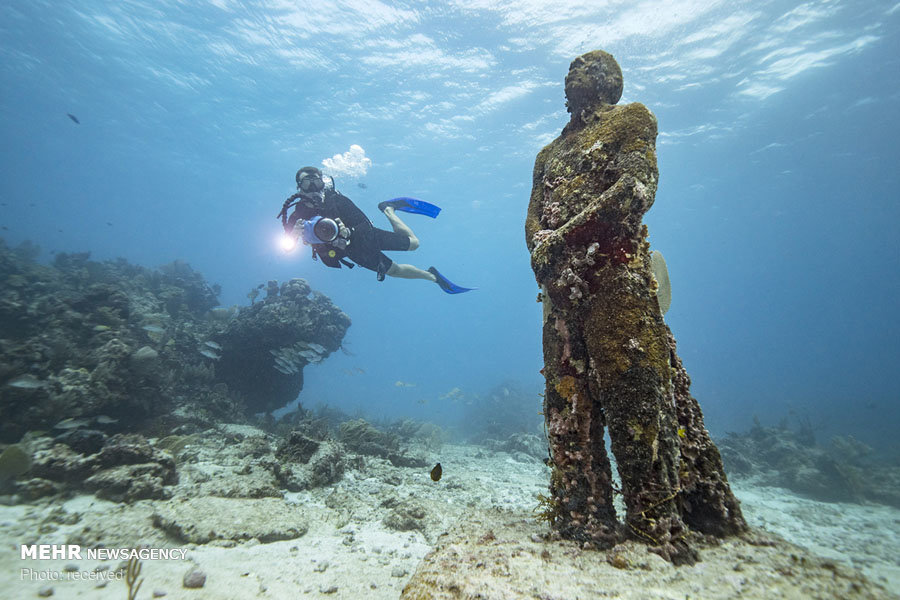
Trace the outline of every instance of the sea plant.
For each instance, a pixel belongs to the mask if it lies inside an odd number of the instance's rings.
[[[143,582],[143,578],[138,580],[141,570],[141,562],[137,557],[133,556],[129,560],[126,569],[125,579],[128,590],[127,600],[135,600],[138,592]]]

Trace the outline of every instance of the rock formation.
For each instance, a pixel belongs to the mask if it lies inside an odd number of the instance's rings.
[[[306,365],[320,362],[339,348],[350,322],[349,317],[337,308],[327,296],[312,290],[305,280],[293,279],[278,286],[274,281],[269,282],[266,298],[242,309],[216,338],[222,344],[221,359],[217,366],[217,377],[228,385],[229,390],[240,393],[249,410],[253,412],[268,412],[283,407],[297,397],[303,386],[303,369]]]
[[[544,413],[550,443],[552,475],[549,498],[544,498],[544,515],[562,536],[600,547],[611,546],[624,534],[646,541],[660,554],[676,563],[691,563],[697,558],[687,541],[689,527],[708,534],[723,535],[741,532],[746,528],[738,503],[730,491],[718,452],[705,429],[698,404],[689,394],[689,379],[676,354],[674,341],[661,313],[643,216],[654,202],[658,176],[655,147],[657,123],[653,114],[639,102],[617,107],[624,86],[619,66],[610,54],[596,50],[574,60],[565,81],[570,119],[559,137],[541,151],[536,160],[526,226],[526,240],[544,306],[543,333],[546,386]],[[608,430],[626,505],[625,527],[619,525],[613,505],[613,482],[604,437]]]

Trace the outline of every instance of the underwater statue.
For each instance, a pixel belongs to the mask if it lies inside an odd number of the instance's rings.
[[[560,535],[598,548],[609,547],[626,536],[648,543],[654,551],[676,564],[693,563],[697,557],[688,540],[690,530],[718,536],[740,533],[747,528],[738,503],[729,486],[718,450],[704,426],[700,407],[689,392],[690,380],[675,351],[675,340],[664,321],[658,282],[652,273],[647,229],[641,219],[654,202],[658,177],[655,147],[657,120],[640,102],[617,106],[623,87],[622,73],[615,59],[604,51],[593,51],[573,60],[564,84],[570,120],[560,135],[537,155],[526,225],[526,240],[543,304],[543,339],[546,386],[544,412],[551,453],[550,497],[542,499],[543,515]],[[608,431],[626,508],[623,527],[614,510],[611,464],[603,438]]]

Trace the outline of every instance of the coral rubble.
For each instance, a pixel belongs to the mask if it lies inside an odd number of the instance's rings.
[[[570,120],[559,137],[541,151],[536,160],[526,223],[526,241],[544,305],[545,417],[551,448],[551,495],[546,512],[557,531],[565,537],[607,548],[622,538],[614,507],[610,460],[605,449],[604,434],[608,430],[621,481],[626,510],[624,532],[653,546],[661,555],[677,563],[693,562],[697,557],[686,541],[688,526],[715,535],[742,532],[746,527],[739,506],[729,488],[717,450],[707,434],[699,407],[688,391],[689,380],[675,353],[674,341],[663,320],[643,217],[654,201],[658,176],[655,147],[657,121],[643,104],[615,105],[622,93],[622,73],[612,55],[596,50],[573,60],[565,82]]]

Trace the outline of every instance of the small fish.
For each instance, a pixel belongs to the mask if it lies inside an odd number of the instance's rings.
[[[68,418],[61,421],[54,426],[54,429],[65,429],[63,430],[76,429],[85,427],[89,424],[89,420],[85,419]]]
[[[217,320],[228,320],[233,316],[235,311],[235,307],[228,308],[226,307],[217,307],[210,310],[210,316]]]
[[[412,383],[410,383],[398,380],[394,383],[395,387],[401,387],[406,388],[411,387],[415,387],[416,384]]]
[[[454,399],[458,399],[464,395],[461,389],[457,387],[455,387],[440,397],[441,400]]]
[[[201,351],[200,349],[200,354],[205,357],[209,358],[213,360],[218,360],[221,358],[218,354],[211,350],[206,349],[202,349]]]
[[[430,472],[430,476],[432,480],[436,482],[440,480],[442,476],[442,468],[440,463],[437,463]]]
[[[363,182],[360,182],[357,184],[359,188],[363,189],[367,189],[367,184]]]
[[[15,478],[25,474],[29,471],[32,465],[32,459],[29,453],[16,443],[7,447],[0,455],[0,462],[3,466],[0,472],[0,482],[4,482],[7,478]]]
[[[222,349],[220,345],[213,341],[207,341],[206,340],[205,345],[215,350],[220,350]]]
[[[319,354],[321,354],[325,353],[326,349],[322,346],[321,345],[309,342],[307,345],[310,349]]]
[[[109,226],[112,226],[113,224],[113,223],[108,221],[105,223]]]
[[[100,415],[95,418],[96,423],[103,425],[107,425],[117,423],[118,420],[105,415]]]
[[[419,399],[417,402],[418,404],[423,405],[427,404],[427,399]]]
[[[79,124],[80,124],[80,122],[78,118],[72,114],[71,113],[67,113],[67,115],[74,123]]]
[[[298,367],[294,364],[276,360],[275,363],[274,368],[279,371],[286,374],[295,374],[299,373]]]
[[[2,230],[8,231],[8,227],[4,226],[2,226]]]
[[[365,370],[359,367],[355,367],[355,371],[360,374],[365,374],[366,372]]]
[[[46,383],[29,374],[25,374],[14,378],[6,384],[7,386],[18,389],[37,389],[43,387]]]
[[[686,429],[683,427],[679,427],[677,430],[677,435],[681,438],[686,438]]]
[[[149,333],[163,333],[165,330],[161,327],[157,325],[146,325],[141,328]]]

